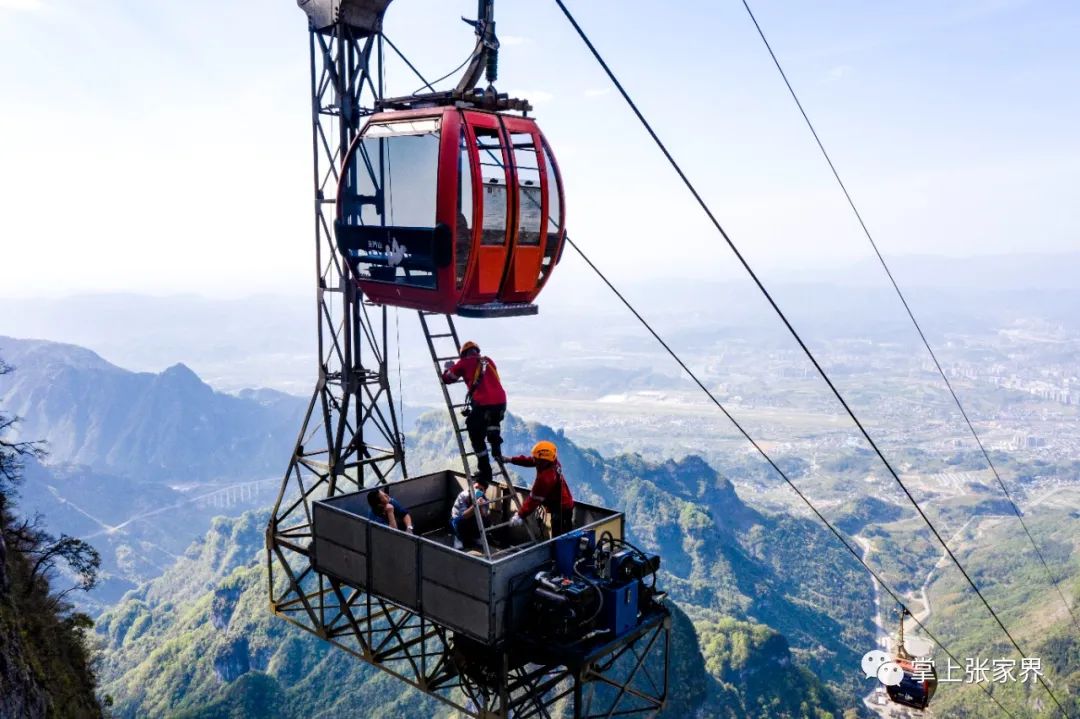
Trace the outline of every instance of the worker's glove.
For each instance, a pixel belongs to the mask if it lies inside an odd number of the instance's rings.
[[[445,371],[449,370],[454,366],[454,362],[452,360],[449,360],[445,361],[443,366]]]
[[[524,521],[520,515],[515,513],[509,523],[509,527],[514,528],[523,525]]]

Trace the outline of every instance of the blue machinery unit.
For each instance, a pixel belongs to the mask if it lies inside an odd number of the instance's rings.
[[[660,557],[642,552],[605,527],[587,526],[553,540],[554,571],[541,571],[533,576],[530,606],[522,623],[527,638],[546,641],[557,647],[570,646],[593,637],[617,639],[633,629],[654,610],[663,594],[655,589],[655,576],[660,564]],[[598,531],[601,538],[598,545],[596,538]]]
[[[522,544],[509,528],[492,530],[501,549],[488,558],[454,550],[440,533],[454,496],[464,486],[461,474],[445,472],[409,478],[389,380],[387,307],[369,308],[351,278],[332,235],[335,186],[341,161],[368,115],[392,102],[382,96],[383,14],[392,0],[298,0],[309,20],[318,338],[318,379],[266,531],[269,605],[274,613],[475,719],[529,718],[570,715],[576,718],[653,715],[665,705],[671,618],[654,586],[658,560],[625,543],[622,513],[582,503],[575,508],[575,533],[562,539]],[[498,110],[519,109],[503,96],[472,89],[495,49],[491,0],[478,0],[477,50],[464,81],[444,99]],[[365,492],[391,481],[392,495],[412,510],[418,537],[368,522]],[[524,487],[503,490],[524,495]]]

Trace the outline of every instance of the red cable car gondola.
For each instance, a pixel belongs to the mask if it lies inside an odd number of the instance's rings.
[[[565,215],[561,181],[551,150],[533,119],[476,109],[449,106],[377,113],[371,117],[347,153],[339,183],[336,230],[338,248],[349,263],[365,296],[377,303],[472,317],[536,314],[534,302],[560,257],[564,238]]]
[[[894,660],[903,673],[900,683],[895,685],[889,685],[885,687],[888,697],[895,703],[920,710],[926,709],[935,694],[938,682],[937,677],[932,665],[916,666],[912,660],[898,656]]]
[[[916,658],[906,649],[904,621],[911,614],[906,607],[902,606],[895,655],[893,660],[903,673],[899,683],[886,686],[886,693],[892,702],[918,710],[923,710],[927,708],[935,693],[938,685],[937,675],[932,662],[915,662]]]

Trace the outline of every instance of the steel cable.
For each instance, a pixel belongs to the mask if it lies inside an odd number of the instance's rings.
[[[687,365],[675,351],[568,235],[566,241],[671,357],[687,375],[702,391],[777,474],[783,479],[815,516],[819,519],[878,584],[896,603],[909,612],[913,620],[948,657],[959,665],[959,660],[907,607],[900,597],[862,557],[838,529],[833,526],[762,447]],[[988,688],[980,684],[981,688],[1008,717],[1015,717],[1000,702]]]
[[[856,219],[874,252],[949,392],[978,447],[1029,540],[1039,560],[1070,615],[1075,626],[1080,630],[1080,621],[1068,601],[1023,518],[1022,513],[1013,499],[937,357],[886,261],[825,147],[747,1],[741,0],[789,92],[846,199]]]
[[[839,402],[854,424],[918,513],[1013,646],[1023,658],[1027,655],[1018,644],[944,539],[920,506],[823,368],[815,356],[719,222],[700,194],[604,60],[562,0],[554,0],[561,10],[655,143],[768,302]],[[1038,680],[1067,719],[1069,715],[1044,680],[1039,675]]]

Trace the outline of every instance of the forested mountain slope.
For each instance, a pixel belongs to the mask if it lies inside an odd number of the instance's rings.
[[[133,593],[100,620],[98,628],[103,645],[103,687],[116,701],[115,717],[171,716],[193,718],[282,716],[308,719],[351,715],[368,717],[451,716],[450,709],[271,614],[267,603],[263,534],[267,515],[253,512],[232,520],[222,519],[166,574]],[[671,703],[664,716],[688,716],[767,719],[788,717],[839,718],[835,699],[810,672],[798,665],[782,635],[763,625],[726,618],[692,621],[679,605],[674,605]]]
[[[745,505],[728,482],[696,457],[657,465],[635,456],[608,458],[581,448],[549,428],[510,418],[507,423],[508,448],[529,446],[538,438],[554,438],[576,496],[624,510],[636,541],[664,555],[663,584],[671,590],[676,614],[671,716],[762,717],[839,717],[837,691],[851,701],[854,694],[842,671],[831,677],[833,691],[805,667],[809,660],[822,657],[829,666],[857,663],[857,650],[870,640],[868,587],[838,555],[820,530],[806,520],[762,515]],[[211,531],[165,574],[132,594],[101,619],[99,630],[105,641],[106,690],[116,698],[118,716],[167,715],[211,717],[229,712],[252,717],[271,704],[284,716],[328,716],[340,710],[389,715],[406,706],[438,716],[443,710],[411,690],[273,616],[267,606],[263,552],[265,515],[250,513],[237,520],[216,520]],[[440,414],[425,417],[408,440],[411,473],[446,464],[451,438]],[[828,589],[837,601],[816,606],[811,597]],[[827,559],[824,567],[803,562],[806,551]],[[343,684],[319,679],[348,677],[349,692],[338,691]]]

